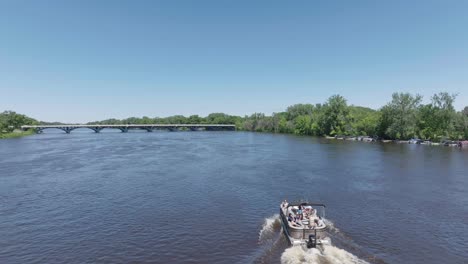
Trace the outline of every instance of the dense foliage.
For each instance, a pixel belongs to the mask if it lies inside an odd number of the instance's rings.
[[[453,106],[456,96],[445,93],[439,93],[432,96],[430,104],[421,104],[422,99],[421,95],[414,95],[407,93],[393,93],[391,101],[377,111],[369,108],[357,106],[348,106],[346,101],[342,96],[336,95],[332,96],[323,104],[312,105],[308,104],[299,104],[288,107],[286,112],[275,113],[270,116],[256,113],[243,119],[243,124],[240,128],[245,130],[290,133],[302,135],[327,136],[343,135],[352,136],[369,136],[384,139],[408,139],[417,137],[434,141],[440,141],[444,139],[459,139],[468,138],[468,106],[462,112],[456,112]]]
[[[213,113],[205,117],[201,117],[197,115],[192,115],[187,117],[180,115],[171,116],[163,118],[158,117],[152,118],[145,116],[141,118],[133,117],[128,118],[120,120],[118,119],[110,119],[99,121],[90,122],[87,124],[235,124],[240,127],[242,124],[242,118],[238,116],[234,116],[221,113]]]
[[[421,104],[422,96],[406,93],[393,93],[391,101],[378,110],[358,106],[348,105],[346,99],[339,95],[334,95],[322,104],[298,104],[288,107],[285,112],[275,113],[269,116],[262,113],[256,113],[244,117],[229,115],[222,113],[212,113],[205,117],[194,115],[187,117],[179,115],[162,118],[157,117],[151,118],[146,116],[141,118],[133,117],[121,120],[113,119],[92,122],[88,124],[235,124],[238,130],[279,133],[291,133],[301,135],[326,136],[344,135],[351,136],[368,136],[386,139],[409,139],[415,137],[436,141],[440,141],[444,139],[468,139],[468,105],[461,112],[456,112],[453,106],[456,96],[444,92],[433,95],[429,104]],[[6,111],[0,114],[0,134],[10,132],[22,125],[44,123],[13,112]]]
[[[12,111],[5,111],[1,113],[0,114],[0,134],[9,133],[13,132],[15,129],[19,129],[23,125],[31,125],[39,123],[36,120],[21,114],[16,113]]]
[[[457,96],[446,93],[440,93],[432,96],[430,104],[421,104],[422,99],[421,95],[414,95],[407,93],[394,93],[390,102],[378,110],[357,106],[348,106],[345,98],[339,95],[333,95],[324,104],[298,104],[288,107],[285,112],[275,113],[269,116],[262,113],[257,113],[243,117],[227,115],[222,113],[213,113],[204,118],[194,115],[189,117],[179,116],[173,116],[165,118],[133,117],[122,120],[112,119],[91,123],[108,124],[147,124],[151,123],[174,124],[210,123],[215,124],[235,124],[237,129],[257,132],[290,133],[301,135],[326,136],[344,135],[351,136],[368,136],[386,139],[409,139],[415,137],[437,141],[445,139],[459,139],[468,138],[468,107],[457,113],[452,105]]]

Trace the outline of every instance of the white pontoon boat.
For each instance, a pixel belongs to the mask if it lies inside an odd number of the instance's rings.
[[[326,235],[327,226],[325,222],[325,205],[319,203],[301,202],[297,202],[289,204],[286,200],[280,205],[280,214],[283,230],[291,245],[307,245],[308,248],[316,247],[316,245],[327,244],[330,242]]]

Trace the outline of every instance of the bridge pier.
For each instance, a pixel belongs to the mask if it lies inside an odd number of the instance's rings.
[[[100,133],[100,131],[104,128],[96,127],[90,127],[90,129],[91,129],[96,133]]]
[[[21,127],[21,129],[26,130],[30,129],[34,130],[38,134],[42,133],[44,129],[59,129],[63,131],[68,134],[72,131],[79,128],[87,128],[92,130],[96,133],[100,133],[101,130],[105,128],[107,129],[110,128],[118,129],[125,134],[130,129],[141,129],[146,131],[151,132],[156,129],[165,129],[171,131],[187,130],[194,131],[206,130],[207,131],[217,131],[236,130],[234,125],[212,124],[126,124],[122,125],[106,124],[91,124],[87,125],[75,124],[77,125],[71,124],[63,125],[65,124],[57,125],[26,125]]]
[[[60,128],[68,134],[70,134],[71,131],[75,129],[74,128],[66,127],[62,127],[64,128]]]

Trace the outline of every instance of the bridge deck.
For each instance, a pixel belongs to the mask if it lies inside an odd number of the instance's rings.
[[[73,130],[80,128],[88,128],[98,133],[103,129],[108,128],[113,128],[121,130],[123,132],[128,132],[129,129],[141,129],[146,130],[150,132],[156,129],[168,129],[172,131],[177,130],[181,128],[186,128],[192,130],[198,130],[202,129],[209,130],[236,130],[235,125],[227,124],[124,124],[120,125],[116,124],[90,124],[86,125],[78,124],[71,124],[65,125],[29,125],[21,126],[22,130],[32,129],[36,130],[37,133],[41,133],[45,129],[49,129],[53,128],[60,129],[68,133],[69,133]]]
[[[20,127],[25,129],[34,128],[47,128],[70,127],[83,128],[94,127],[106,127],[104,128],[112,127],[116,127],[114,128],[121,127],[235,127],[235,125],[229,124],[91,124],[87,125],[79,124],[65,124],[61,125],[25,125]]]

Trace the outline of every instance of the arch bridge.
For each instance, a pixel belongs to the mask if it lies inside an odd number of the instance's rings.
[[[62,130],[67,133],[67,134],[76,129],[83,128],[87,128],[92,130],[97,133],[104,129],[118,129],[122,132],[127,132],[130,130],[145,130],[149,132],[156,130],[163,130],[176,131],[184,129],[194,131],[202,130],[213,131],[235,131],[235,125],[221,124],[132,124],[122,125],[90,124],[88,125],[29,125],[21,126],[21,130],[26,130],[33,129],[37,133],[42,133],[46,129],[58,129]]]

